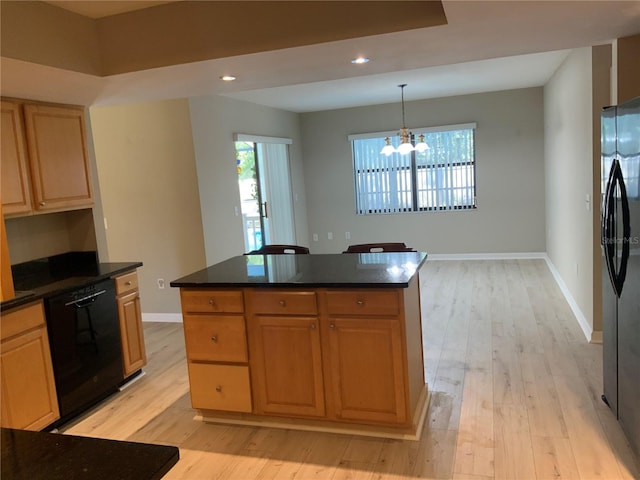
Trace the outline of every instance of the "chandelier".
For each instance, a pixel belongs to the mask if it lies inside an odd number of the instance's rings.
[[[396,152],[402,155],[408,154],[414,150],[421,153],[430,148],[424,141],[425,136],[421,133],[418,137],[418,142],[414,147],[413,140],[413,134],[406,128],[405,121],[404,89],[408,85],[406,84],[400,84],[401,92],[402,116],[402,127],[400,130],[400,145],[396,148],[392,145],[389,137],[385,137],[385,144],[380,153],[389,156]]]

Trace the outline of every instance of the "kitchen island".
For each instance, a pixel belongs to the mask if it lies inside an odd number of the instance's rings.
[[[180,288],[192,406],[208,421],[344,432],[400,438],[418,438],[426,412],[428,391],[424,376],[418,271],[426,259],[425,252],[306,255],[244,255],[235,257],[172,282],[171,286]]]

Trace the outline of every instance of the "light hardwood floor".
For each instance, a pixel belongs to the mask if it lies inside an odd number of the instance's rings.
[[[426,376],[432,394],[421,442],[416,442],[274,429],[215,425],[196,421],[190,405],[182,328],[180,324],[145,324],[148,364],[144,377],[66,429],[65,433],[116,439],[176,445],[180,448],[180,462],[167,474],[166,479],[352,479],[356,480],[425,478],[466,480],[505,479],[640,479],[640,469],[614,417],[600,399],[602,388],[602,346],[588,344],[543,260],[512,260],[508,261],[429,261],[421,273]]]

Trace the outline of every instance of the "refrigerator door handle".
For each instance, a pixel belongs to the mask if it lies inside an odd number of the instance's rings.
[[[606,187],[604,200],[602,222],[602,239],[605,261],[611,283],[616,295],[618,295],[617,283],[617,274],[615,266],[615,240],[612,235],[615,230],[614,203],[615,199],[614,193],[615,191],[615,169],[616,160],[612,164]]]
[[[618,159],[614,159],[612,166],[606,198],[605,219],[605,237],[603,240],[605,244],[605,257],[611,281],[617,297],[620,298],[625,280],[628,260],[629,256],[630,216],[629,207],[624,180],[620,164]],[[616,186],[619,188],[622,211],[623,232],[622,245],[622,253],[619,268],[616,268],[617,244],[618,243],[615,210],[615,198]]]
[[[619,289],[618,298],[621,295],[626,277],[627,268],[630,252],[630,239],[631,233],[630,216],[629,203],[627,195],[626,187],[622,173],[618,162],[619,177],[618,175],[621,200],[623,229],[622,246],[622,254],[618,276],[619,282]]]

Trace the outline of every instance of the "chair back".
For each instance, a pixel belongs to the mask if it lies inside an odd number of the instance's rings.
[[[270,245],[264,245],[259,249],[248,252],[247,255],[262,254],[310,254],[309,248],[302,246],[295,245],[275,244]]]
[[[378,243],[358,244],[350,245],[344,253],[365,253],[388,252],[415,252],[416,250],[406,246],[406,244],[402,242],[389,242],[385,243]]]

